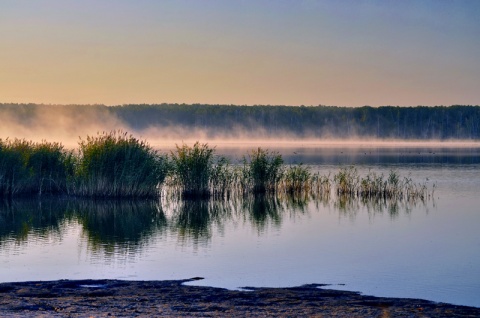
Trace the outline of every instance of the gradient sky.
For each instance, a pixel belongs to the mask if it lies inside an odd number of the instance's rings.
[[[223,1],[91,0],[1,0],[0,5],[0,102],[69,103],[100,103],[111,105],[130,103],[175,103],[316,105],[320,104],[345,106],[480,104],[480,1],[476,0],[397,0],[265,1],[253,0]]]

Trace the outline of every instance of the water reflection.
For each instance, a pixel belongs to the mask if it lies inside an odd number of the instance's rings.
[[[251,200],[245,200],[243,207],[244,210],[253,227],[257,228],[259,233],[263,232],[269,224],[275,227],[280,227],[282,220],[282,216],[285,210],[283,204],[279,201],[277,197],[273,196],[265,195],[254,195]]]
[[[361,199],[349,196],[331,196],[314,197],[310,195],[267,195],[247,195],[226,200],[201,200],[163,199],[159,201],[135,201],[55,200],[25,200],[0,202],[0,246],[5,242],[14,241],[20,244],[27,241],[32,237],[61,237],[63,232],[68,231],[66,224],[74,223],[80,226],[83,239],[87,242],[89,251],[95,255],[106,258],[117,255],[133,255],[154,238],[166,234],[177,236],[179,243],[187,245],[208,244],[214,234],[222,234],[227,224],[242,224],[252,228],[259,236],[271,229],[279,229],[287,218],[290,222],[321,209],[333,209],[343,216],[354,220],[359,212],[365,211],[372,217],[378,214],[388,213],[392,219],[398,218],[401,213],[409,214],[416,205],[421,205],[423,210],[428,209],[426,201],[420,202],[379,198],[375,199]]]
[[[135,201],[113,200],[104,201],[82,200],[75,203],[75,216],[78,222],[82,226],[84,238],[85,236],[89,244],[89,250],[96,252],[105,252],[106,255],[112,255],[120,253],[132,253],[145,244],[153,234],[160,233],[166,229],[167,225],[167,220],[159,202],[150,200],[142,201]]]

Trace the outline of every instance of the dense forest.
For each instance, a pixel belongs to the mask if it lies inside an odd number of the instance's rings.
[[[0,104],[0,121],[14,121],[26,126],[33,125],[40,114],[50,113],[53,125],[57,114],[82,118],[94,118],[100,122],[113,118],[122,125],[122,129],[139,132],[154,129],[168,129],[173,128],[185,134],[201,131],[208,136],[233,137],[260,137],[331,138],[340,139],[356,137],[361,138],[428,139],[465,139],[476,140],[480,139],[480,106],[466,106],[462,105],[429,107],[425,106],[405,107],[392,106],[372,107],[368,106],[351,108],[347,107],[325,106],[267,106],[261,105],[249,106],[188,104],[128,105],[115,106],[93,105],[48,105],[26,104]]]

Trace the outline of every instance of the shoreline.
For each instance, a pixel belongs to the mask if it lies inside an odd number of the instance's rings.
[[[399,316],[418,317],[473,317],[480,316],[480,308],[449,304],[417,299],[377,297],[364,295],[357,292],[328,289],[328,284],[309,284],[296,287],[279,288],[259,287],[261,288],[245,287],[241,290],[231,290],[215,287],[185,285],[185,283],[203,279],[196,277],[192,279],[160,281],[131,281],[104,279],[100,280],[65,280],[0,283],[0,317],[36,317],[40,316],[57,317],[102,317],[113,316],[117,317],[150,316],[175,317],[182,316],[196,317],[215,316],[265,316],[288,317],[296,316],[323,317],[395,317]]]

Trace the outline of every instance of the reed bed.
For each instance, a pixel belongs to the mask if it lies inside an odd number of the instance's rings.
[[[313,172],[309,166],[301,165],[285,165],[281,154],[260,148],[250,151],[240,164],[231,165],[226,158],[216,155],[215,148],[198,142],[191,146],[186,145],[178,146],[168,155],[161,155],[150,147],[148,143],[121,131],[99,133],[80,140],[77,151],[66,151],[61,144],[45,142],[35,143],[24,140],[0,140],[0,196],[7,197],[26,195],[63,194],[75,196],[101,198],[120,198],[157,197],[161,195],[186,199],[199,198],[232,199],[253,194],[271,194],[301,202],[313,198],[328,199],[333,191],[338,197],[358,198],[364,200],[425,200],[431,195],[425,184],[417,184],[410,178],[400,176],[397,171],[392,171],[386,176],[371,171],[361,177],[355,167],[342,168],[332,177]]]

